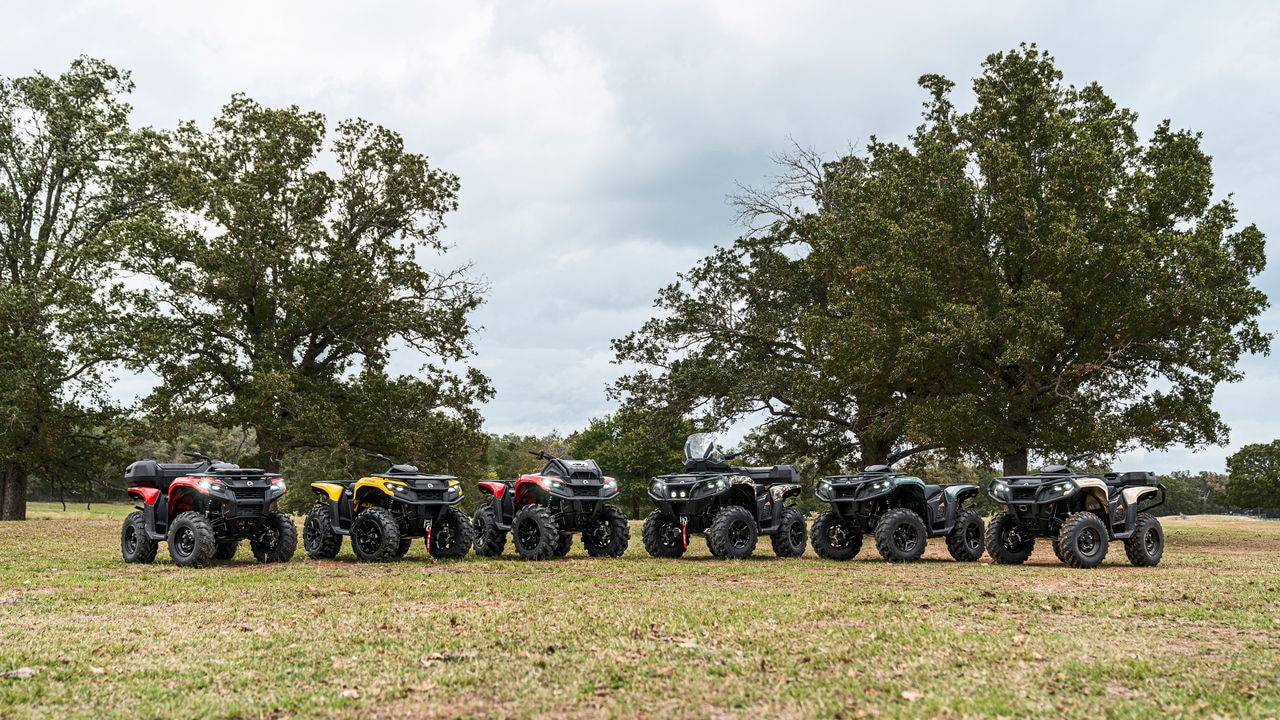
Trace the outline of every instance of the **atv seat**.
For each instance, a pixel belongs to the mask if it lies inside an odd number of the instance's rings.
[[[1103,476],[1104,483],[1113,488],[1118,488],[1133,485],[1149,485],[1154,486],[1156,482],[1155,472],[1126,472],[1124,473],[1108,473]]]
[[[941,486],[937,485],[925,485],[925,498],[927,502],[937,498],[942,492]]]

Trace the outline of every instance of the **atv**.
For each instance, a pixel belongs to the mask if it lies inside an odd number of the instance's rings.
[[[305,520],[303,538],[305,551],[313,559],[335,558],[341,547],[343,536],[351,536],[352,549],[358,561],[385,562],[405,555],[416,537],[425,538],[426,549],[432,557],[440,559],[464,557],[472,542],[471,528],[465,514],[456,507],[463,497],[457,477],[445,475],[422,475],[414,465],[396,463],[383,455],[370,453],[368,457],[391,465],[386,472],[361,478],[353,482],[317,482],[310,484],[318,499]]]
[[[927,538],[945,537],[948,551],[956,561],[976,562],[983,554],[983,522],[971,503],[980,491],[975,484],[928,485],[918,478],[884,465],[872,465],[859,474],[823,477],[817,483],[815,495],[832,506],[814,521],[810,532],[814,549],[820,557],[837,560],[851,560],[861,549],[864,534],[873,534],[877,551],[888,562],[910,562],[919,559],[925,550]]]
[[[290,516],[277,510],[277,502],[287,491],[281,475],[216,460],[200,453],[183,453],[197,462],[190,464],[162,464],[152,460],[141,460],[128,465],[125,474],[128,494],[143,503],[125,518],[121,533],[122,558],[129,563],[151,563],[156,555],[159,541],[164,540],[174,564],[186,567],[205,567],[214,559],[228,560],[235,556],[240,540],[248,539],[255,559],[263,563],[285,562],[291,559],[297,545],[297,530]]]
[[[654,477],[647,492],[657,506],[645,521],[642,535],[646,550],[652,557],[677,558],[686,553],[690,534],[703,534],[712,555],[721,559],[743,559],[753,554],[759,535],[769,535],[777,557],[798,557],[804,552],[806,545],[806,527],[803,515],[786,501],[800,494],[797,469],[789,465],[775,465],[771,467],[743,467],[726,464],[738,453],[722,454],[715,448],[715,434],[699,433],[688,436],[685,446],[684,472]]]
[[[1022,564],[1031,555],[1037,537],[1051,537],[1053,551],[1060,561],[1074,568],[1095,568],[1104,560],[1110,540],[1123,540],[1128,558],[1133,565],[1149,567],[1158,564],[1163,554],[1164,538],[1161,524],[1149,511],[1162,504],[1165,498],[1165,486],[1156,482],[1153,472],[1135,472],[1096,474],[1076,472],[1069,464],[1086,456],[1068,458],[1067,464],[1046,466],[1036,475],[1000,477],[994,479],[988,489],[989,496],[1004,508],[992,518],[986,533],[986,551],[998,564]]]
[[[472,521],[475,553],[484,556],[496,556],[502,553],[509,531],[517,552],[524,560],[542,560],[566,555],[572,547],[573,533],[581,532],[583,545],[591,557],[619,557],[629,545],[630,530],[623,512],[605,502],[619,495],[616,480],[603,475],[595,460],[577,460],[568,456],[558,457],[542,451],[529,452],[547,463],[540,473],[522,475],[516,480],[479,482],[481,492],[492,497],[492,502],[485,502],[476,509]]]

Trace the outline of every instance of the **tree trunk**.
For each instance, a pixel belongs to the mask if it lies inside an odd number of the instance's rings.
[[[861,467],[853,469],[857,471],[869,466],[887,464],[896,440],[888,440],[859,437],[859,443],[861,447]]]
[[[1028,450],[1024,448],[1013,452],[1004,456],[1003,461],[1003,474],[1006,476],[1026,475],[1028,466]]]
[[[19,520],[26,520],[26,512],[28,477],[28,470],[25,464],[13,462],[6,462],[1,466],[0,479],[3,485],[0,489],[0,521]]]

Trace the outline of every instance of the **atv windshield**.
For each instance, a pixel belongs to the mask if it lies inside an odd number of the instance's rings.
[[[688,436],[684,451],[686,460],[706,460],[710,458],[715,448],[716,435],[712,433],[699,433]]]

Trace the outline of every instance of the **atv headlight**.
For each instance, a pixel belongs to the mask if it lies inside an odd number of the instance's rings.
[[[607,493],[617,492],[618,488],[616,480],[610,477],[606,477],[603,484],[603,490]]]
[[[993,497],[999,500],[1008,500],[1010,496],[1009,487],[1006,483],[999,481],[994,481],[991,485],[990,492]]]
[[[1050,486],[1046,494],[1049,498],[1058,499],[1067,497],[1074,493],[1079,488],[1073,481],[1064,481]]]
[[[564,484],[559,479],[543,477],[543,482],[544,488],[549,491],[560,489]]]
[[[459,487],[455,484],[449,487],[446,492],[446,497],[451,498],[458,496],[461,492]]]
[[[222,483],[213,481],[208,479],[202,479],[197,482],[198,489],[206,493],[217,491],[219,492],[225,488]]]

